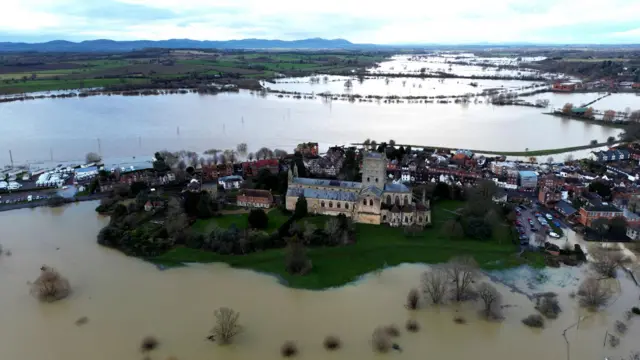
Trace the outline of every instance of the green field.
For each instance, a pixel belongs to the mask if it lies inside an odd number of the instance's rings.
[[[216,226],[222,228],[228,228],[232,225],[234,225],[239,229],[244,229],[248,228],[248,213],[241,214],[233,214],[216,217],[204,220],[200,219],[193,224],[192,229],[197,232],[208,235]],[[276,230],[289,219],[290,215],[284,214],[280,211],[275,209],[268,213],[269,221],[268,227],[266,231],[271,231]]]
[[[308,254],[313,264],[313,269],[309,274],[302,276],[288,274],[285,270],[285,249],[276,249],[239,256],[235,255],[220,255],[211,252],[186,248],[177,248],[159,257],[150,260],[156,263],[172,266],[190,262],[224,262],[238,268],[244,268],[277,275],[287,281],[288,285],[295,288],[320,289],[344,285],[356,279],[360,276],[378,269],[403,263],[442,263],[454,256],[466,254],[473,256],[484,269],[499,269],[517,266],[527,263],[537,266],[542,265],[542,258],[533,255],[530,259],[517,257],[516,252],[517,247],[512,243],[508,235],[508,227],[504,228],[504,233],[489,241],[463,240],[450,240],[440,236],[440,225],[454,214],[449,212],[458,208],[463,204],[455,201],[445,201],[437,204],[433,211],[434,226],[424,231],[416,237],[406,237],[402,229],[366,224],[356,224],[357,243],[348,246],[312,248],[308,249]],[[229,220],[216,220],[219,226],[223,226],[246,221],[246,216],[238,216]],[[206,226],[198,223],[194,225],[199,230]],[[313,220],[322,222],[324,217],[317,217]],[[284,220],[278,215],[278,221]]]

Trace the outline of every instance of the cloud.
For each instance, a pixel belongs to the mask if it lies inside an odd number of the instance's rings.
[[[291,40],[308,37],[343,38],[356,42],[388,44],[425,43],[519,42],[565,43],[639,42],[636,15],[640,12],[640,0],[538,0],[534,2],[527,0],[450,0],[443,2],[412,0],[396,0],[382,4],[363,0],[325,0],[321,3],[297,0],[77,0],[21,0],[4,3],[3,12],[12,15],[3,18],[0,27],[1,38],[15,41],[33,39],[68,39],[72,40],[110,38],[117,40],[187,38],[202,40],[224,40],[254,37]]]

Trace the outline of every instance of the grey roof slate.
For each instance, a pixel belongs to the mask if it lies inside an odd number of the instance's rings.
[[[330,200],[349,201],[353,202],[357,200],[358,194],[351,192],[336,190],[321,190],[305,188],[302,189],[298,188],[290,188],[287,192],[287,196],[291,196],[298,197],[302,195],[306,198],[312,198]]]

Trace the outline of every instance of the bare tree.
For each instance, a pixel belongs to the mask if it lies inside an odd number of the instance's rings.
[[[280,149],[275,149],[274,152],[274,156],[279,159],[281,159],[287,156],[288,155],[287,151]]]
[[[564,161],[567,163],[571,162],[575,159],[574,158],[572,154],[569,154],[565,156]]]
[[[48,266],[44,265],[40,268],[41,272],[40,275],[31,285],[31,294],[35,296],[42,301],[51,302],[63,299],[70,294],[71,288],[67,279],[62,276],[54,269]]]
[[[446,272],[449,279],[454,285],[453,292],[455,300],[459,302],[465,300],[469,295],[472,284],[477,274],[477,269],[478,267],[476,262],[472,257],[466,256],[459,256],[453,258],[447,263]]]
[[[232,339],[237,335],[242,332],[242,327],[238,323],[238,321],[240,314],[232,309],[226,307],[222,307],[214,311],[214,314],[216,323],[211,331],[214,340],[216,340],[222,345],[231,343]]]
[[[554,158],[550,156],[547,158],[547,164],[551,165],[554,161]]]
[[[253,161],[255,158],[256,157],[254,153],[253,152],[249,152],[251,153],[248,153],[247,157],[249,161]]]
[[[631,113],[628,118],[629,118],[630,121],[636,122],[640,122],[640,110],[636,110],[632,112]]]
[[[572,103],[567,103],[563,106],[562,111],[565,114],[570,114],[572,113],[573,105]]]
[[[595,311],[600,307],[606,304],[612,295],[612,290],[607,284],[602,281],[592,277],[586,279],[580,284],[578,292],[579,301],[580,305]]]
[[[593,258],[592,267],[599,275],[610,278],[615,278],[616,276],[617,270],[621,265],[624,259],[624,256],[622,252],[618,250],[610,250],[599,248],[591,252]]]
[[[431,269],[423,273],[421,277],[422,287],[423,293],[429,297],[433,304],[441,304],[443,301],[448,289],[448,274],[442,266],[432,266]]]
[[[488,283],[484,282],[478,286],[477,291],[480,298],[484,303],[484,314],[487,319],[497,319],[501,317],[500,312],[500,308],[502,297],[498,290],[492,285]]]
[[[611,122],[615,118],[616,112],[613,110],[606,110],[604,113],[603,117],[603,121]]]
[[[85,161],[87,164],[90,163],[97,163],[101,161],[101,156],[94,152],[88,152],[85,157]]]
[[[238,154],[243,157],[247,155],[247,150],[248,148],[246,143],[241,143],[237,145],[236,149]]]
[[[586,118],[593,118],[593,111],[594,111],[592,107],[588,107],[585,111],[585,112],[583,116]]]

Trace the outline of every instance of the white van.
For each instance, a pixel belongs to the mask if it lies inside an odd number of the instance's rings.
[[[30,202],[33,200],[33,196],[32,195],[28,195],[27,197],[27,201]]]

